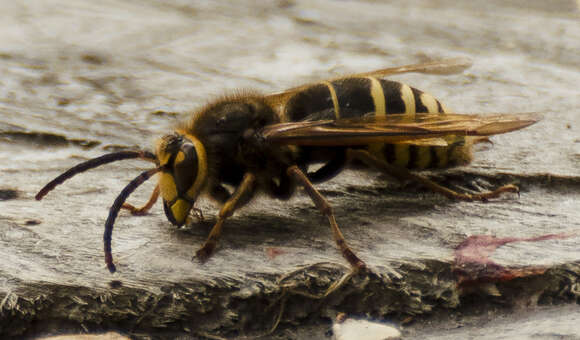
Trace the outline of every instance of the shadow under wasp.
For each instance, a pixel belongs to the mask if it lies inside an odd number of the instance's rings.
[[[221,205],[217,220],[204,244],[195,254],[203,262],[214,252],[225,221],[260,192],[281,200],[289,199],[300,185],[323,215],[327,217],[334,239],[344,258],[357,270],[366,265],[349,247],[338,226],[331,205],[312,184],[330,180],[355,161],[401,180],[412,180],[451,199],[485,201],[506,192],[518,192],[516,185],[505,185],[492,191],[473,194],[456,192],[411,171],[413,170],[440,169],[469,163],[472,158],[472,145],[492,135],[505,133],[527,127],[541,118],[534,114],[498,114],[488,115],[451,113],[433,96],[402,83],[383,79],[389,75],[412,72],[431,74],[450,74],[459,72],[472,64],[465,58],[456,58],[366,72],[304,85],[281,92],[265,95],[250,92],[222,98],[202,108],[168,134],[158,139],[154,151],[123,151],[106,154],[77,165],[57,177],[40,190],[36,196],[38,201],[58,185],[77,174],[104,164],[126,159],[141,159],[154,163],[155,167],[140,174],[125,187],[114,201],[105,224],[104,241],[105,261],[110,272],[115,272],[111,249],[111,240],[114,222],[121,209],[128,209],[134,214],[145,214],[161,195],[166,218],[177,227],[185,224],[198,197],[207,196]],[[157,173],[158,182],[147,204],[140,208],[124,203],[129,195],[141,184]],[[310,166],[323,163],[317,170],[309,171]]]

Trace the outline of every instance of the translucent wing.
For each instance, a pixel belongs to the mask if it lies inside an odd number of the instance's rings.
[[[451,135],[460,136],[486,136],[505,133],[521,129],[537,122],[541,119],[540,115],[533,113],[523,113],[519,114],[498,114],[490,115],[468,114],[421,114],[413,115],[398,114],[376,117],[372,114],[368,114],[363,117],[333,120],[319,120],[281,123],[267,126],[260,132],[267,142],[281,144],[321,146],[344,146],[365,145],[375,143],[405,143],[421,145],[441,145],[443,137]]]
[[[422,63],[405,65],[403,66],[382,69],[358,74],[350,75],[350,77],[364,77],[371,76],[381,78],[394,74],[409,73],[413,72],[427,74],[446,75],[459,73],[472,66],[472,62],[469,58],[461,57],[453,58],[438,60]]]
[[[411,64],[397,67],[387,68],[362,73],[352,74],[335,78],[329,79],[326,81],[332,81],[340,79],[356,77],[369,77],[384,78],[390,75],[405,73],[410,73],[414,72],[418,73],[429,74],[446,75],[460,73],[471,66],[472,62],[469,58],[461,57],[457,57],[415,64]],[[271,94],[266,97],[266,100],[273,106],[284,104],[288,99],[296,93],[305,89],[313,85],[314,83],[309,84],[289,89],[284,91]]]

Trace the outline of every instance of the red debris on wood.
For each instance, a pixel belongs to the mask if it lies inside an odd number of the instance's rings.
[[[568,234],[548,234],[542,236],[527,238],[510,237],[504,238],[500,238],[488,235],[478,235],[470,236],[457,247],[454,252],[455,257],[454,270],[459,288],[464,288],[481,284],[508,281],[520,277],[543,274],[547,269],[541,266],[529,266],[513,268],[507,267],[496,263],[489,258],[497,248],[506,244],[514,242],[534,242],[552,239],[564,239],[572,236]]]

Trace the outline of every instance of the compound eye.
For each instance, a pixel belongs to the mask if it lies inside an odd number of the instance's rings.
[[[198,160],[196,151],[194,145],[190,143],[184,143],[176,155],[173,164],[173,168],[174,178],[178,195],[182,197],[186,196],[187,192],[191,189],[196,178],[198,169]]]
[[[164,202],[164,209],[167,217],[170,222],[179,226],[184,224],[190,211],[193,206],[197,193],[193,193],[193,187],[198,174],[198,159],[196,150],[194,145],[185,140],[171,156],[168,162],[169,166],[165,170],[160,177],[160,186],[161,192]]]
[[[190,212],[194,205],[196,199],[204,185],[207,177],[207,165],[205,155],[205,148],[194,136],[185,134],[177,130],[175,134],[166,136],[159,140],[156,147],[156,155],[160,168],[158,184],[161,196],[163,200],[165,213],[169,221],[174,224],[180,226],[185,223]]]

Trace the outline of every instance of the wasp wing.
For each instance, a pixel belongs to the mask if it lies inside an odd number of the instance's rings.
[[[449,145],[448,141],[444,138],[440,137],[435,137],[431,138],[427,138],[408,140],[403,140],[399,142],[399,144],[403,144],[419,146],[433,146],[444,147]]]
[[[471,59],[464,57],[456,57],[458,58],[453,58],[431,61],[423,63],[405,65],[397,67],[381,69],[373,71],[351,75],[350,77],[366,77],[370,76],[380,78],[396,74],[416,72],[415,73],[442,75],[447,75],[460,73],[472,65]]]
[[[262,129],[261,134],[267,142],[281,144],[321,146],[346,146],[365,145],[375,143],[402,143],[422,145],[441,145],[444,136],[488,136],[518,130],[533,124],[541,119],[540,115],[533,113],[484,115],[474,114],[418,114],[414,115],[398,114],[377,117],[371,113],[362,117],[331,120],[319,120],[282,123],[270,125]]]
[[[347,75],[324,80],[328,82],[348,78],[373,77],[384,78],[390,75],[415,72],[416,73],[446,75],[460,73],[471,66],[472,62],[469,58],[463,57],[457,57],[426,62],[376,70],[368,72]],[[291,97],[296,93],[304,90],[318,82],[296,87],[284,91],[273,93],[264,98],[273,106],[283,105]]]

